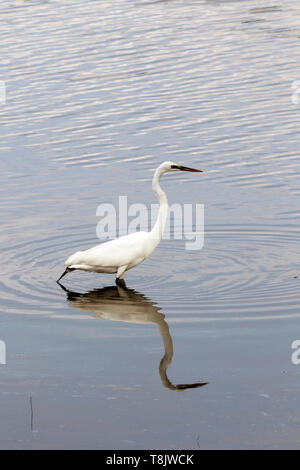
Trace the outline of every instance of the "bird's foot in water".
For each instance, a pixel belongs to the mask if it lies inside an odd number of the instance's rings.
[[[72,268],[67,267],[63,273],[56,282],[59,284],[61,283],[59,282],[66,274],[75,270],[76,269]]]
[[[124,279],[118,278],[117,277],[115,281],[117,285],[123,288],[126,288],[127,287]]]

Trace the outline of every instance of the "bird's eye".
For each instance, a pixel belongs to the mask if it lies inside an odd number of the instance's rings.
[[[178,165],[171,165],[171,169],[179,169]]]

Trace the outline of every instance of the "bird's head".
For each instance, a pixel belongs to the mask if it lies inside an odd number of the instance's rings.
[[[168,172],[188,171],[191,172],[202,172],[202,170],[200,170],[184,166],[177,164],[173,162],[168,161],[161,164],[158,169],[160,170],[161,174]]]

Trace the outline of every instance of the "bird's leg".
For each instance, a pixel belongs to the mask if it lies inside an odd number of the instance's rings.
[[[59,278],[57,281],[59,283],[60,280],[68,273],[74,270],[75,269],[69,268],[67,267],[63,273]]]
[[[117,273],[116,281],[115,281],[117,285],[122,286],[120,287],[126,288],[126,284],[124,279],[123,278],[124,275],[127,268],[127,266],[121,266],[123,267],[119,267]]]
[[[121,279],[117,277],[115,281],[118,286],[123,288],[125,289],[127,288],[126,283],[124,279]]]

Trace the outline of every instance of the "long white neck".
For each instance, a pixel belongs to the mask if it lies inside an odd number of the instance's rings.
[[[155,246],[157,246],[163,236],[163,232],[166,224],[168,213],[168,202],[166,194],[161,188],[160,183],[160,177],[162,176],[163,172],[158,168],[155,172],[152,182],[152,187],[153,191],[159,200],[160,204],[158,215],[156,222],[153,228],[150,233],[151,237],[155,242]]]

